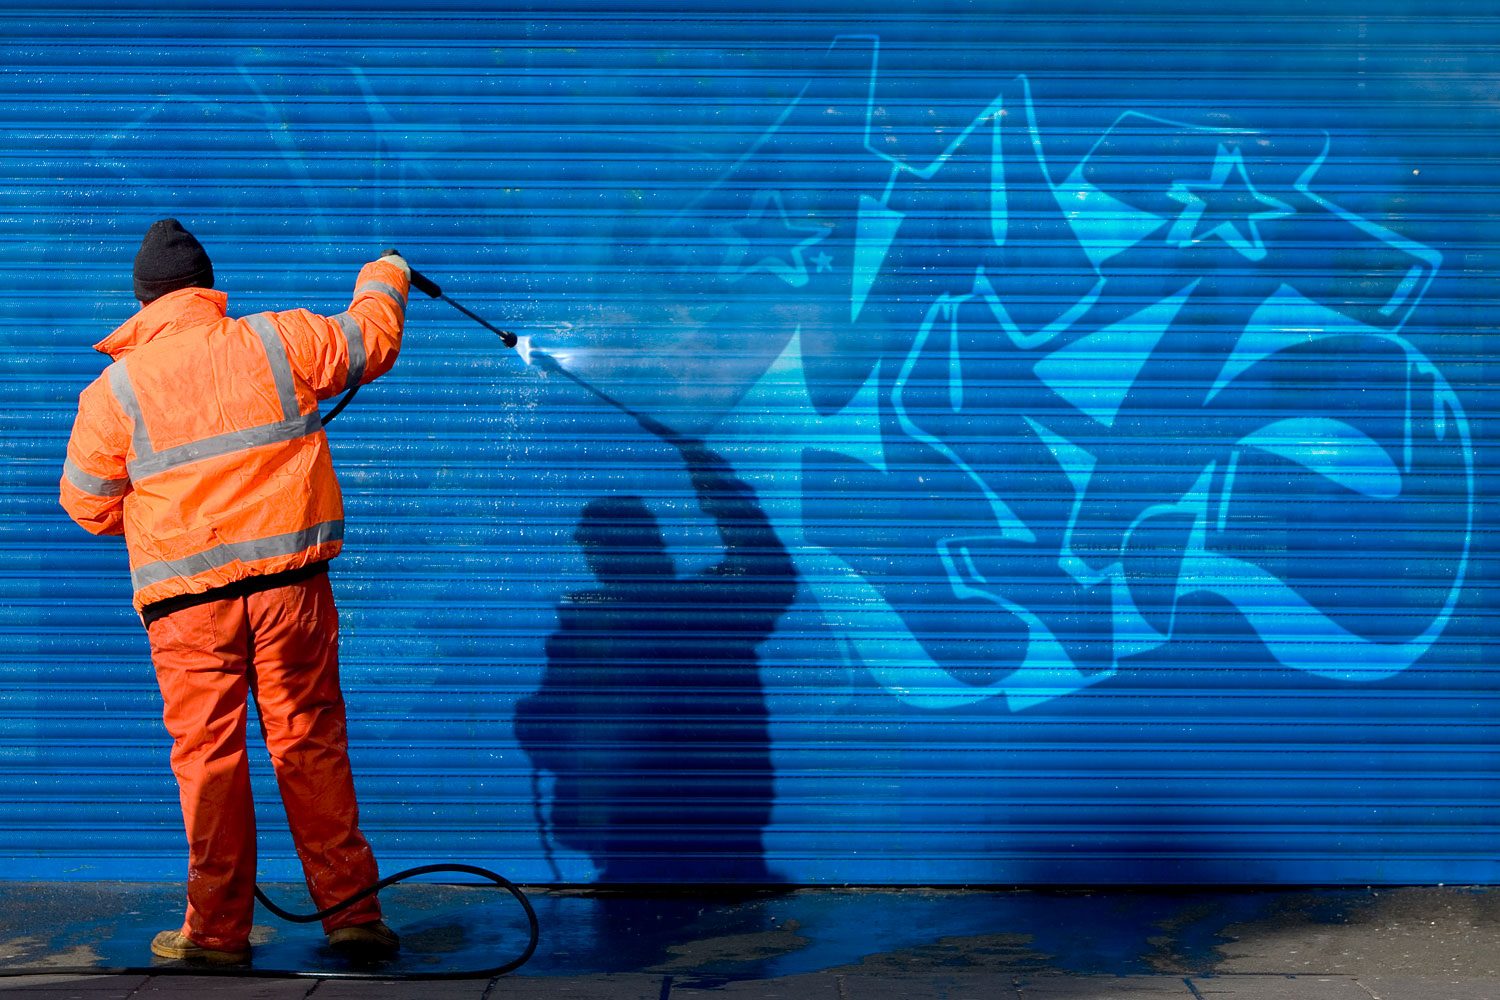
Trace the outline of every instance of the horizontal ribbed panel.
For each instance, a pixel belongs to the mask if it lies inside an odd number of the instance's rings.
[[[233,314],[294,307],[342,311],[359,265],[392,244],[465,306],[523,335],[631,411],[701,440],[713,454],[679,448],[555,372],[530,366],[447,305],[413,293],[402,359],[329,429],[349,521],[334,579],[363,824],[385,868],[449,857],[496,865],[518,881],[1069,882],[1493,882],[1497,620],[1494,496],[1500,18],[1481,2],[1188,3],[1074,0],[1060,5],[561,3],[546,11],[373,4],[290,13],[283,6],[156,4],[152,14],[57,7],[0,13],[0,192],[8,281],[0,293],[0,497],[0,877],[164,878],[182,872],[182,835],[149,656],[130,598],[123,545],[82,534],[56,506],[57,482],[78,393],[106,363],[87,348],[131,315],[130,260],[149,221],[176,215],[204,241]],[[258,766],[263,876],[296,877],[268,766]],[[675,565],[655,561],[626,498],[643,503]]]

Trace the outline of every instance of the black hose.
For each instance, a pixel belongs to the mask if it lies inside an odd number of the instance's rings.
[[[497,873],[481,867],[464,864],[430,864],[404,870],[386,877],[346,899],[316,913],[298,914],[287,911],[270,900],[257,884],[254,896],[276,916],[294,923],[311,923],[335,914],[394,884],[416,876],[441,872],[456,872],[483,878],[506,890],[520,903],[528,921],[528,942],[519,956],[499,965],[477,970],[446,972],[393,972],[376,967],[370,971],[268,970],[239,965],[218,965],[186,963],[134,967],[54,966],[27,968],[0,968],[0,978],[27,976],[92,976],[115,975],[182,976],[220,976],[234,978],[257,978],[339,980],[461,980],[493,978],[514,971],[533,957],[539,941],[539,922],[531,903],[518,887]]]
[[[357,384],[347,390],[336,405],[325,415],[321,416],[321,425],[326,427],[354,398],[360,386]]]

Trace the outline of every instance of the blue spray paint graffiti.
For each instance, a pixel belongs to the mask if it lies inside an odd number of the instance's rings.
[[[758,275],[762,283],[725,304],[715,322],[764,323],[765,302],[796,324],[792,345],[715,432],[720,447],[755,441],[765,493],[782,484],[780,517],[813,594],[850,653],[900,700],[935,709],[1003,696],[1014,711],[1070,693],[1115,673],[1122,659],[1171,641],[1179,598],[1198,591],[1220,596],[1244,616],[1273,656],[1288,667],[1345,681],[1377,680],[1411,666],[1444,630],[1463,584],[1473,519],[1473,445],[1459,399],[1440,374],[1399,332],[1440,266],[1439,254],[1344,210],[1312,190],[1330,143],[1182,123],[1134,113],[1123,115],[1061,185],[1052,184],[1024,78],[989,106],[933,162],[915,167],[877,148],[878,39],[837,38],[830,56],[867,52],[867,76],[831,80],[832,96],[811,85],[690,210],[687,224],[749,208],[729,227],[722,279],[735,287]],[[1004,677],[975,685],[943,647],[952,623],[924,618],[924,580],[943,580],[958,599],[988,603],[1013,621]],[[786,166],[810,116],[860,113],[853,95],[865,94],[865,162],[849,169],[889,175],[859,198],[806,181]],[[906,559],[872,554],[867,540],[827,527],[879,496],[926,492],[963,513],[904,523]],[[1406,604],[1389,598],[1404,576],[1402,524],[1440,552],[1445,564]],[[869,371],[886,359],[863,346],[883,335],[887,344],[911,339],[886,396]],[[800,414],[767,464],[759,414]],[[803,460],[817,446],[844,455],[845,481],[830,482]],[[914,441],[941,459],[901,465],[888,455]],[[824,521],[813,526],[800,513],[817,496]],[[1441,523],[1418,528],[1416,511],[1436,509]],[[1340,384],[1340,366],[1358,365],[1358,384]],[[1317,565],[1295,558],[1302,544],[1319,548]],[[1268,524],[1287,541],[1267,550]],[[911,534],[926,531],[930,547],[911,546]]]

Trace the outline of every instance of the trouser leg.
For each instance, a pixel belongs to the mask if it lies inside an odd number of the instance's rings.
[[[358,808],[348,756],[345,708],[339,684],[337,614],[326,575],[247,597],[252,623],[255,697],[290,828],[313,901],[320,910],[351,895],[379,879],[375,858],[358,825]],[[379,903],[372,897],[324,921],[325,930],[379,919]]]
[[[245,746],[248,640],[243,604],[233,599],[187,608],[153,622],[147,632],[164,705],[164,721],[173,741],[170,764],[177,779],[189,850],[186,915],[181,932],[203,947],[237,952],[247,947],[253,914],[256,859],[254,815]]]

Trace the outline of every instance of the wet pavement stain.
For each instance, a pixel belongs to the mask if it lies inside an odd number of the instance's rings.
[[[1108,976],[1385,975],[1500,976],[1500,890],[1473,888],[1145,890],[800,889],[761,893],[532,891],[542,928],[541,946],[522,976],[563,978],[610,973],[656,975],[701,985],[825,974],[867,978],[921,972],[1013,978],[1064,975]],[[0,968],[150,965],[148,943],[157,930],[178,925],[182,900],[179,886],[90,883],[81,885],[0,883]],[[525,943],[524,919],[512,899],[484,889],[416,884],[381,894],[387,920],[403,935],[403,956],[383,969],[390,974],[488,968],[516,954]],[[316,926],[298,927],[267,920],[254,931],[256,969],[343,969]]]
[[[804,948],[809,944],[809,939],[796,933],[797,921],[787,921],[787,926],[763,932],[721,935],[667,946],[669,958],[645,971],[669,973],[696,970],[712,974],[715,970],[750,964],[755,965]]]
[[[439,926],[426,927],[416,930],[406,930],[401,935],[403,947],[413,952],[441,954],[450,954],[462,951],[468,945],[468,935],[462,924],[446,923]]]
[[[1051,957],[1033,950],[1030,936],[1018,934],[994,934],[942,938],[930,944],[867,956],[858,963],[827,970],[836,974],[859,975],[891,975],[915,972],[979,973],[1006,975],[1044,971],[1052,967]]]

